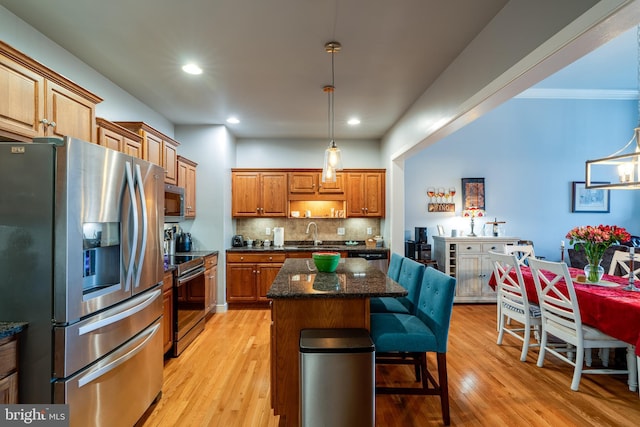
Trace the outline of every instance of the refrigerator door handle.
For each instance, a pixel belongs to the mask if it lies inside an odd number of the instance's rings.
[[[113,370],[130,359],[143,349],[147,343],[151,340],[162,324],[158,323],[144,332],[146,336],[143,341],[138,344],[132,349],[125,354],[97,369],[92,371],[78,379],[78,387],[80,388]]]
[[[138,304],[132,307],[113,315],[80,327],[78,331],[79,335],[83,335],[89,333],[106,326],[110,325],[141,311],[150,305],[162,293],[161,288],[146,295],[144,300]]]
[[[125,290],[128,291],[131,289],[131,282],[133,273],[133,269],[135,261],[135,255],[137,248],[138,226],[138,211],[135,199],[135,193],[134,180],[132,171],[131,162],[126,161],[125,166],[127,186],[129,191],[129,196],[131,200],[131,204],[133,223],[133,240],[130,247],[130,257],[127,268],[125,284]]]
[[[142,269],[139,267],[144,264],[144,261],[147,243],[148,231],[148,222],[146,200],[144,188],[144,182],[142,178],[140,164],[135,164],[135,177],[139,192],[141,210],[142,226],[142,241],[140,249],[140,255],[138,261],[138,267],[135,274],[134,288],[138,288],[140,284],[140,280]]]

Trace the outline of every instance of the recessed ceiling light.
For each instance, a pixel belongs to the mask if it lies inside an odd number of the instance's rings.
[[[197,75],[202,74],[203,70],[197,65],[193,63],[188,63],[190,64],[187,64],[182,67],[183,71],[190,74]]]
[[[240,120],[238,118],[234,117],[231,117],[226,120],[228,124],[236,124],[240,123]]]
[[[347,123],[352,126],[359,125],[361,123],[359,119],[357,118],[350,118]]]

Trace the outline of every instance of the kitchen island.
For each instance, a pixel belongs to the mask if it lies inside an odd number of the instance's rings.
[[[299,396],[299,342],[300,330],[308,328],[369,328],[370,317],[369,298],[379,296],[404,296],[408,291],[362,258],[342,258],[335,273],[322,273],[317,271],[311,258],[303,259],[285,259],[266,296],[272,300],[271,349],[271,403],[275,414],[281,417],[280,425],[298,426]]]

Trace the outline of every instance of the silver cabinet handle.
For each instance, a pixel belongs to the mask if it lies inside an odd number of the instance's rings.
[[[49,127],[50,126],[54,128],[58,125],[56,123],[52,121],[52,122],[49,123]]]

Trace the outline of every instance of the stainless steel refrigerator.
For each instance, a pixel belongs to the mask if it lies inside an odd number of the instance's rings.
[[[161,319],[162,313],[161,283],[163,276],[162,241],[164,170],[156,165],[94,144],[70,138],[59,139],[43,138],[30,143],[0,142],[0,320],[29,322],[19,350],[19,403],[68,403],[71,426],[130,426],[136,422],[161,391],[163,362]]]

